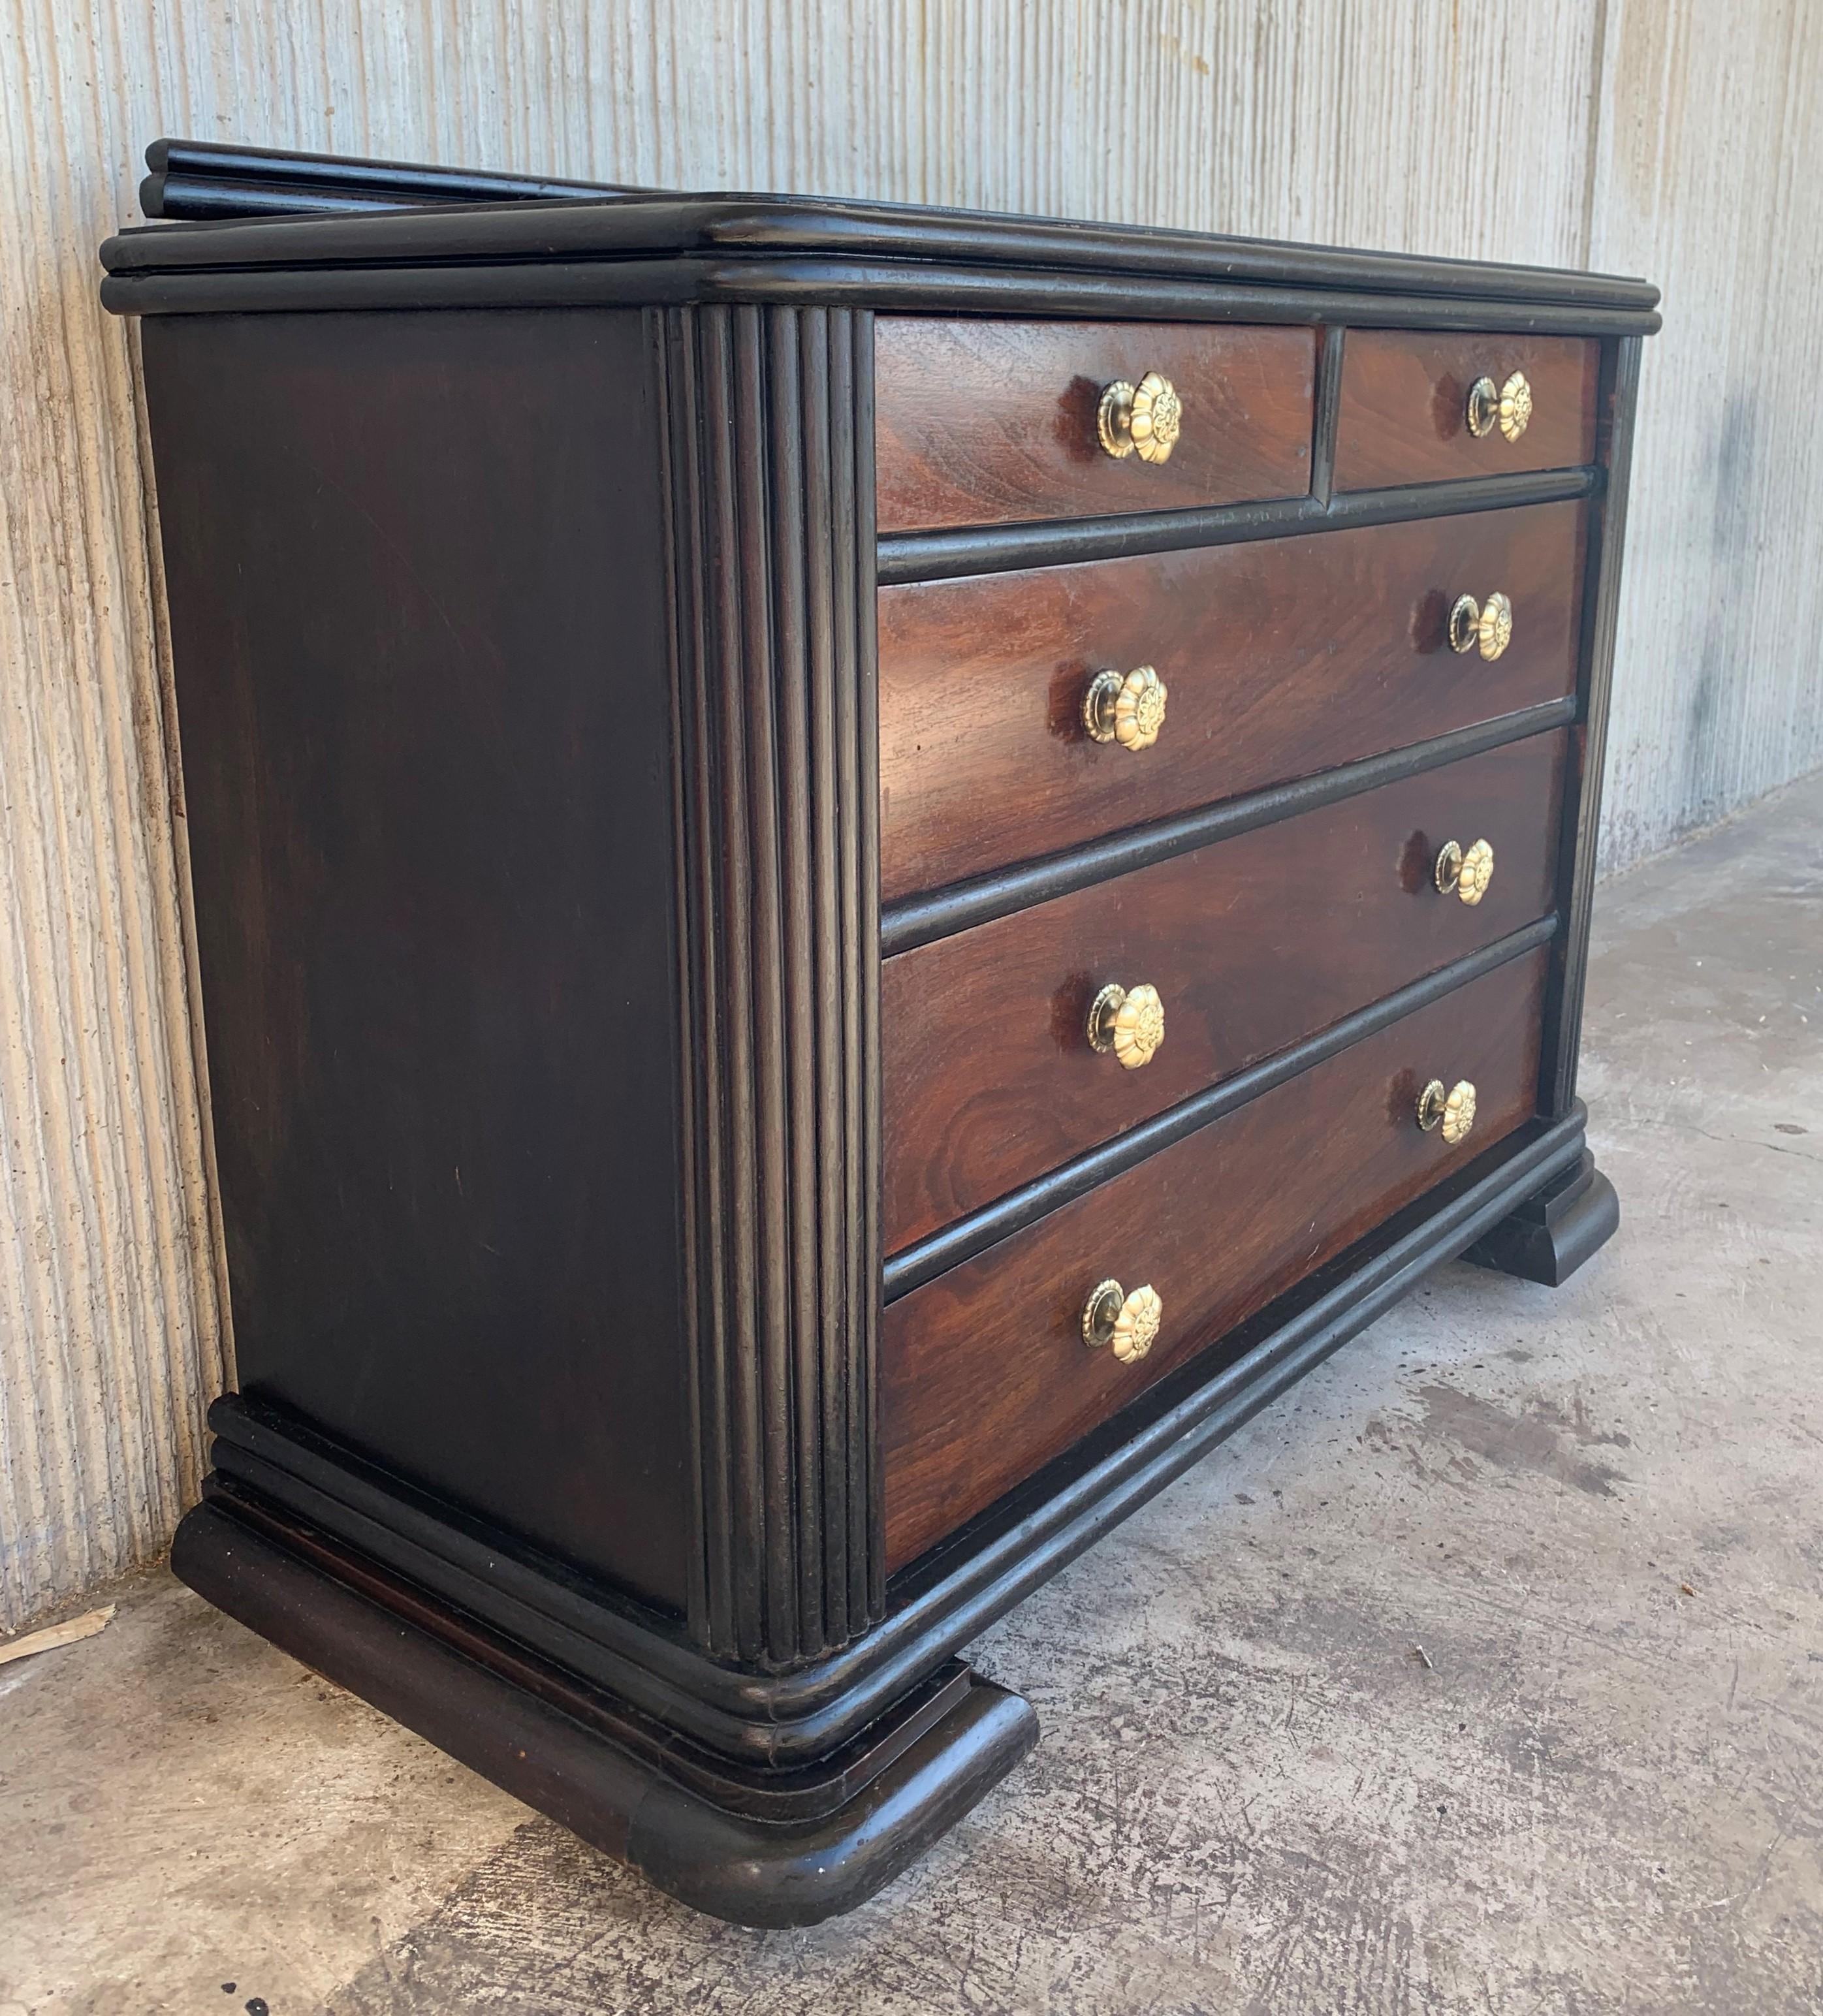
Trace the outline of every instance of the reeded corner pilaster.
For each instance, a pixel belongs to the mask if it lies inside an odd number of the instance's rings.
[[[880,1298],[877,814],[870,315],[840,309],[708,306],[653,312],[665,420],[676,787],[688,1345],[698,1484],[690,1624],[714,1654],[776,1668],[812,1659],[843,1645],[882,1614],[884,1576],[874,1424]]]

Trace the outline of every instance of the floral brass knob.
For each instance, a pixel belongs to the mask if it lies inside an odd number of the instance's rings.
[[[1492,662],[1503,654],[1511,640],[1514,619],[1511,602],[1504,593],[1497,591],[1489,596],[1485,604],[1478,604],[1473,596],[1461,595],[1452,606],[1448,621],[1448,639],[1451,649],[1460,655],[1477,648],[1483,659]]]
[[[1179,437],[1182,416],[1181,401],[1172,382],[1158,373],[1147,371],[1136,386],[1125,380],[1115,381],[1103,390],[1097,410],[1097,432],[1101,447],[1111,457],[1122,459],[1136,452],[1145,462],[1160,464],[1168,460]]]
[[[1528,380],[1522,373],[1514,372],[1497,390],[1491,376],[1479,377],[1470,387],[1467,398],[1466,422],[1472,436],[1485,438],[1497,427],[1508,442],[1516,442],[1525,432],[1533,413],[1533,394]]]
[[[1122,1363],[1133,1363],[1144,1357],[1151,1348],[1159,1332],[1162,1315],[1162,1299],[1148,1283],[1126,1295],[1119,1280],[1106,1280],[1097,1285],[1084,1304],[1081,1327],[1085,1343],[1093,1348],[1111,1348],[1115,1357]]]
[[[1461,1080],[1447,1091],[1441,1081],[1434,1078],[1426,1085],[1417,1103],[1417,1121],[1420,1129],[1427,1132],[1440,1129],[1444,1143],[1454,1147],[1468,1137],[1473,1127],[1476,1108],[1476,1092],[1472,1082]]]
[[[1142,984],[1129,990],[1112,982],[1098,992],[1089,1010],[1086,1034],[1092,1048],[1100,1053],[1112,1053],[1124,1069],[1139,1069],[1148,1063],[1164,1042],[1165,1013],[1161,996],[1154,987]]]
[[[1114,742],[1137,753],[1151,747],[1157,740],[1165,717],[1168,689],[1154,668],[1146,664],[1123,674],[1111,668],[1096,672],[1085,693],[1083,712],[1085,725],[1091,739],[1100,743]]]
[[[1494,862],[1493,849],[1486,839],[1479,839],[1465,851],[1454,839],[1446,841],[1436,857],[1434,872],[1435,884],[1440,894],[1457,895],[1463,903],[1472,907],[1480,903],[1491,881]]]

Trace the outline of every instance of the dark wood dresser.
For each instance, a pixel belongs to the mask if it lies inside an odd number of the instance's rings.
[[[175,1543],[176,1571],[222,1608],[695,1906],[755,1924],[809,1922],[870,1895],[1013,1766],[1036,1739],[1032,1710],[960,1657],[982,1629],[1453,1255],[1556,1283],[1614,1230],[1616,1201],[1587,1154],[1575,1078],[1634,391],[1656,292],[1633,280],[1015,218],[765,196],[596,194],[352,164],[290,189],[283,164],[218,202],[223,221],[127,231],[104,247],[106,304],[139,323],[176,671],[210,1082],[240,1388],[214,1409],[214,1472]]]

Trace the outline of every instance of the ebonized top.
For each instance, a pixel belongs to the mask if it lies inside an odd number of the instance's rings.
[[[123,313],[232,306],[457,305],[467,301],[553,300],[548,268],[567,271],[566,300],[627,300],[636,283],[654,300],[822,298],[975,311],[1320,320],[1367,304],[1367,318],[1644,334],[1658,328],[1658,290],[1643,280],[1589,272],[1302,245],[1180,231],[785,195],[605,190],[452,171],[348,162],[333,209],[157,225],[124,230],[102,247],[105,304]],[[150,150],[152,200],[164,207],[164,163],[208,154],[198,143],[160,142]],[[293,288],[266,298],[247,282],[319,275],[330,298],[316,301]],[[214,151],[236,164],[277,164],[281,175],[324,158]],[[246,212],[283,197],[250,175],[236,182]],[[425,203],[423,197],[463,186],[481,200]],[[363,185],[380,208],[352,208]],[[1219,307],[1207,290],[1245,297]],[[413,290],[413,272],[437,279]],[[212,282],[207,300],[191,290]],[[312,165],[312,192],[325,185]]]

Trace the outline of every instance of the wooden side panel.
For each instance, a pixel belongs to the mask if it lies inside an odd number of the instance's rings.
[[[1558,978],[1549,995],[1545,1033],[1544,1108],[1554,1118],[1567,1112],[1575,1097],[1591,926],[1602,819],[1605,762],[1627,517],[1641,343],[1634,337],[1615,343],[1605,373],[1600,448],[1608,481],[1591,528],[1591,559],[1585,587],[1584,656],[1580,682],[1582,716],[1573,739],[1560,867],[1560,902],[1567,927],[1554,952]]]
[[[1541,949],[1465,986],[1266,1094],[888,1307],[882,1348],[883,1417],[889,1568],[906,1564],[1104,1420],[1156,1378],[1203,1348],[1534,1113],[1546,950]],[[1085,1347],[1079,1324],[1084,1299],[1105,1278],[1153,1285],[1163,1301],[1163,1327],[1150,1355],[1133,1365]],[[1453,1148],[1414,1124],[1418,1093],[1431,1076],[1477,1085],[1479,1114],[1470,1139]]]
[[[1025,909],[888,959],[882,981],[885,1108],[883,1210],[886,1251],[895,1251],[1254,1062],[1543,916],[1553,908],[1566,733],[1561,732],[1502,747]],[[1157,987],[1166,1007],[1166,1040],[1148,1064],[1130,1071],[1090,1046],[1085,1028],[1089,1002],[1109,980]],[[1464,846],[1486,837],[1496,851],[1493,884],[1474,907],[1438,893],[1432,872],[1439,847],[1450,837]]]
[[[1566,695],[1574,686],[1580,632],[1585,506],[1563,503],[881,589],[879,596],[883,890],[888,902],[1273,783],[1296,778]],[[1169,689],[1168,717],[1157,743],[1138,754],[1090,740],[1081,720],[1082,696],[1095,670],[1155,666]],[[1497,587],[1514,603],[1514,638],[1497,661],[1454,653],[1445,637],[1447,610],[1461,592],[1484,597]]]
[[[657,422],[649,348],[638,314],[269,316],[147,323],[142,332],[174,642],[210,1075],[240,1384],[420,1487],[654,1602],[682,1608],[686,1598],[686,1457],[676,1266],[679,1235],[670,734],[662,704],[666,661]]]
[[[673,580],[686,1142],[685,1324],[701,1467],[692,1613],[711,1651],[785,1664],[839,1646],[877,1615],[883,1600],[874,1420],[880,1270],[877,723],[874,715],[869,317],[818,309],[674,310],[662,319]]]
[[[886,532],[1237,502],[1301,495],[1310,487],[1316,338],[1312,329],[881,316],[877,325],[877,415],[880,529]],[[1183,401],[1182,435],[1168,462],[1150,465],[1135,455],[1116,460],[1099,445],[1096,416],[1102,388],[1116,380],[1136,383],[1150,369],[1170,379]]]
[[[1587,464],[1594,456],[1599,344],[1565,337],[1457,335],[1363,329],[1349,332],[1345,344],[1333,481],[1337,490],[1362,489]],[[1517,441],[1508,441],[1497,429],[1477,438],[1466,424],[1467,395],[1471,384],[1485,374],[1500,387],[1516,371],[1530,383],[1533,401],[1531,420]]]

